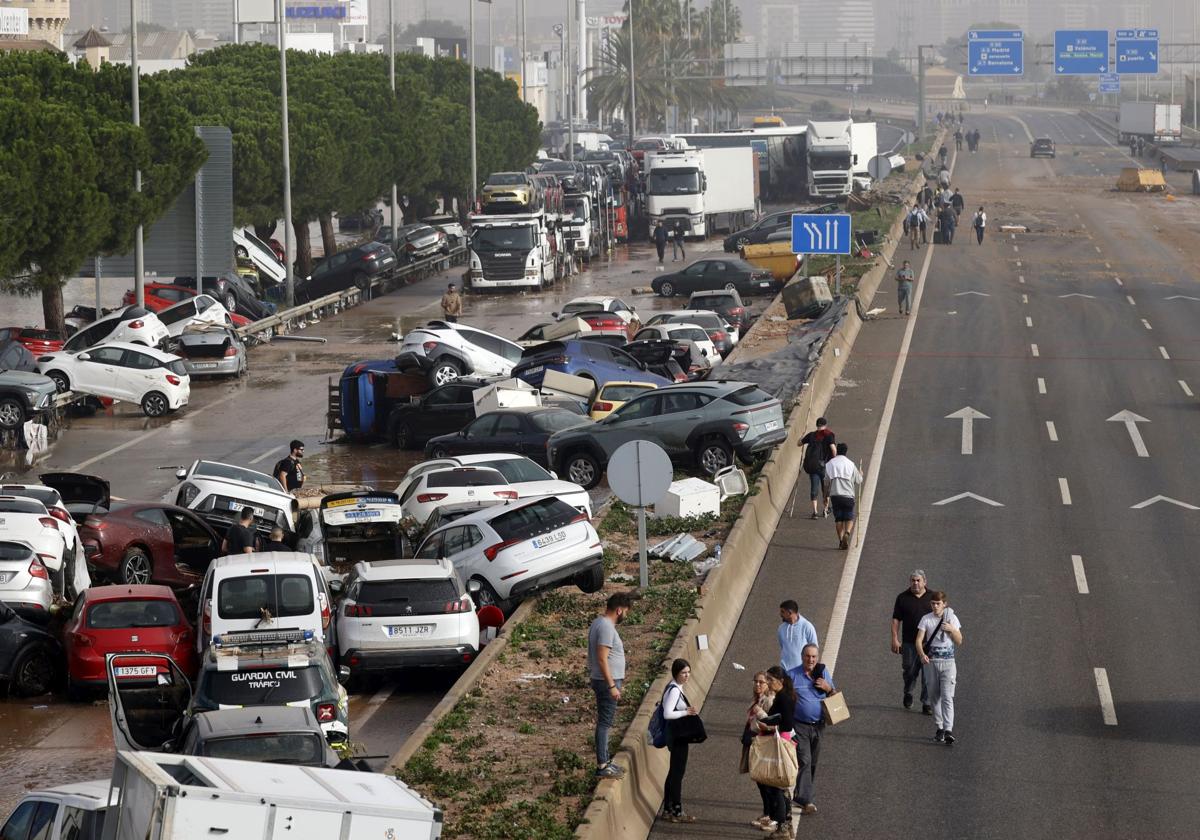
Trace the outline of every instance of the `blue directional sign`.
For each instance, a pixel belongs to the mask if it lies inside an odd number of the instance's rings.
[[[1115,73],[1107,73],[1099,75],[1099,83],[1098,90],[1100,94],[1115,93],[1120,93],[1120,74]]]
[[[797,254],[851,254],[851,216],[847,214],[792,214],[792,251]]]
[[[1159,35],[1157,29],[1122,29],[1116,31],[1116,72],[1122,74],[1157,74],[1159,70]]]
[[[1056,30],[1054,34],[1054,69],[1056,75],[1097,75],[1109,72],[1109,43],[1107,30]]]
[[[1019,30],[968,30],[968,56],[967,63],[969,76],[1021,76],[1023,71],[1023,32]]]

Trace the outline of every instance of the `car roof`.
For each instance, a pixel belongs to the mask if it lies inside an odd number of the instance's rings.
[[[354,576],[361,580],[371,582],[417,579],[447,579],[453,576],[453,568],[449,560],[425,559],[409,559],[405,558],[357,563],[354,567]]]
[[[701,380],[683,383],[675,383],[657,388],[661,392],[670,392],[682,390],[691,390],[708,391],[720,394],[730,393],[748,386],[758,387],[755,383],[744,381],[714,380]]]
[[[86,589],[83,594],[84,600],[89,603],[129,600],[168,600],[175,603],[176,599],[170,587],[162,585],[142,584],[140,585],[117,585],[95,586]]]
[[[505,502],[497,505],[484,507],[478,511],[471,513],[440,526],[431,533],[437,533],[448,527],[464,524],[486,522],[503,513],[521,508],[548,498],[558,498],[553,495],[538,495]]]
[[[159,350],[145,345],[125,342],[106,341],[91,347],[84,348],[77,352],[92,352],[99,349],[107,347],[140,352],[150,356],[160,361],[173,361],[180,358],[176,355]]]
[[[302,552],[266,551],[223,556],[213,560],[210,567],[215,571],[227,569],[234,570],[246,567],[266,568],[271,573],[293,569],[298,565],[306,569],[315,567],[317,562],[313,555]]]
[[[50,793],[65,796],[71,796],[93,801],[96,810],[108,804],[115,804],[120,792],[118,788],[113,788],[110,779],[103,779],[67,784],[28,792],[27,796],[36,796],[41,793]],[[110,792],[113,802],[109,803]]]
[[[282,490],[276,479],[268,474],[237,465],[201,459],[194,462],[189,470],[189,478],[194,476],[205,479],[236,484],[274,493],[280,495],[286,495]],[[205,471],[208,465],[217,466],[231,471],[234,475],[225,475],[212,471]],[[265,485],[255,480],[255,476],[274,481],[274,485]],[[237,474],[244,474],[246,478],[238,478]]]
[[[719,313],[710,310],[688,309],[679,309],[675,310],[653,311],[653,318],[672,317],[672,318],[683,317],[693,317],[707,315],[720,317]]]
[[[240,708],[227,708],[196,714],[196,724],[205,736],[220,737],[302,730],[320,733],[320,727],[308,706],[253,706]]]

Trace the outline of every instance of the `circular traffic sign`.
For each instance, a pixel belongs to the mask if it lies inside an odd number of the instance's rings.
[[[643,507],[655,504],[663,498],[669,488],[673,474],[671,462],[664,450],[656,444],[643,440],[634,440],[621,445],[609,460],[607,476],[610,487],[620,500],[635,507]]]

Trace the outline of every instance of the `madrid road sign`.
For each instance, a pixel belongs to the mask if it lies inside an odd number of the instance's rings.
[[[1056,30],[1054,34],[1054,69],[1056,75],[1097,75],[1109,72],[1109,43],[1107,30]]]
[[[1098,92],[1102,94],[1115,93],[1120,93],[1120,75],[1117,73],[1106,73],[1099,76]]]
[[[847,214],[792,214],[792,251],[797,254],[833,254],[842,255],[851,253],[851,217]]]
[[[1119,29],[1116,33],[1115,51],[1116,65],[1116,72],[1122,74],[1157,74],[1159,70],[1159,35],[1157,29]]]
[[[968,35],[968,76],[996,75],[1001,76],[1021,76],[1023,71],[1023,32],[1019,30],[969,30]]]

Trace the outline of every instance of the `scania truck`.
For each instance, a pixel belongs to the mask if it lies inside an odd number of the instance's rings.
[[[543,210],[533,213],[502,215],[471,215],[471,231],[469,239],[469,265],[463,284],[473,290],[516,288],[537,289],[548,287],[565,275],[566,265],[561,217]]]

